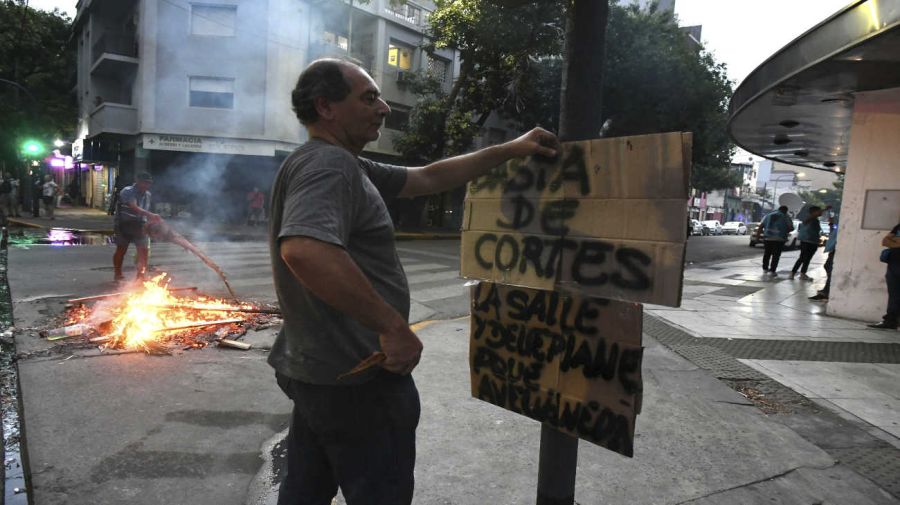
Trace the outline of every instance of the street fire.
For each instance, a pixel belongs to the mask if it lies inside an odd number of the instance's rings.
[[[249,327],[265,325],[279,311],[245,303],[241,303],[195,294],[193,289],[169,289],[169,279],[165,273],[144,282],[138,290],[72,300],[73,306],[68,310],[65,327],[47,332],[47,338],[52,340],[83,335],[92,336],[89,341],[95,343],[102,342],[106,348],[137,350],[148,352],[165,351],[165,345],[173,342],[186,345],[185,349],[203,347],[213,341],[239,348],[250,348],[247,344],[225,339],[243,335]],[[92,306],[83,305],[84,301],[97,302]]]

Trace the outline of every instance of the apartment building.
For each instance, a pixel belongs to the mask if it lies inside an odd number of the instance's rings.
[[[75,26],[78,76],[79,130],[72,152],[79,163],[76,179],[86,203],[101,208],[107,205],[114,186],[129,184],[137,171],[148,171],[155,177],[154,198],[162,214],[190,213],[195,216],[237,219],[243,210],[244,195],[254,186],[267,190],[282,159],[307,139],[291,108],[290,93],[301,70],[313,59],[329,56],[352,58],[370,72],[393,109],[381,139],[369,145],[367,154],[375,159],[394,160],[393,136],[404,127],[415,98],[405,87],[410,72],[426,69],[443,80],[448,89],[458,65],[451,51],[429,57],[419,47],[423,40],[427,14],[434,6],[429,1],[395,6],[388,0],[373,0],[365,4],[343,0],[79,0]]]

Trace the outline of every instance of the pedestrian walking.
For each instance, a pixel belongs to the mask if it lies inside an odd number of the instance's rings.
[[[828,301],[830,293],[830,288],[832,277],[832,273],[835,256],[838,231],[837,221],[833,217],[829,219],[829,235],[825,245],[824,252],[829,254],[823,267],[826,272],[827,278],[826,283],[823,288],[817,292],[818,293],[809,299],[813,301]]]
[[[31,206],[32,216],[36,218],[40,216],[40,209],[43,196],[43,178],[36,172],[32,174],[31,185]]]
[[[247,225],[257,225],[262,223],[264,219],[265,194],[260,191],[258,187],[254,187],[247,195],[246,199],[248,204],[247,221]]]
[[[55,216],[54,213],[57,201],[57,196],[59,192],[59,187],[53,180],[51,175],[47,174],[44,179],[44,182],[42,186],[42,196],[45,212],[45,217],[51,220],[55,220]]]
[[[0,221],[5,227],[7,218],[11,217],[13,215],[10,211],[11,206],[12,188],[11,177],[10,173],[6,172],[0,175]]]
[[[149,190],[152,185],[153,180],[149,173],[138,173],[133,184],[124,188],[119,191],[114,219],[114,226],[116,241],[116,250],[113,257],[114,275],[114,280],[118,281],[125,280],[121,268],[130,243],[134,243],[137,251],[135,280],[142,280],[147,269],[149,254],[149,238],[145,229],[145,223],[158,223],[161,219],[158,214],[150,212],[151,194]]]
[[[766,215],[763,220],[757,228],[757,240],[762,240],[764,243],[764,252],[762,264],[763,273],[769,273],[774,276],[777,275],[777,267],[786,241],[789,234],[794,228],[793,223],[788,214],[788,206],[781,206],[778,210]]]
[[[881,322],[868,325],[869,327],[879,329],[897,329],[900,316],[900,224],[898,224],[887,235],[883,237],[882,244],[886,249],[882,251],[882,261],[887,263],[886,275],[885,276],[888,294],[887,310]]]
[[[270,219],[270,243],[276,292],[285,320],[267,360],[276,371],[277,383],[295,404],[287,442],[286,474],[280,489],[278,504],[328,504],[340,488],[348,505],[386,504],[407,505],[412,502],[416,428],[420,412],[419,395],[411,375],[421,356],[422,344],[408,325],[410,298],[406,277],[399,262],[386,201],[446,191],[480,175],[511,158],[532,155],[556,156],[559,143],[553,134],[537,128],[512,141],[458,157],[441,160],[419,169],[377,163],[359,156],[367,143],[377,140],[389,108],[372,78],[360,66],[340,60],[328,59],[312,62],[301,74],[291,97],[294,111],[311,139],[291,154],[280,167],[272,191]],[[338,377],[378,350],[387,356],[380,366],[339,382]]]
[[[798,233],[798,238],[800,241],[800,254],[791,271],[790,278],[794,279],[799,269],[801,280],[813,280],[807,274],[808,268],[811,260],[814,256],[819,246],[821,233],[821,225],[819,218],[822,213],[822,209],[817,206],[810,206],[808,216],[799,226]]]
[[[20,204],[19,200],[20,196],[20,182],[18,178],[11,176],[10,181],[11,185],[10,206],[8,215],[11,215],[15,217],[21,217],[20,212]]]

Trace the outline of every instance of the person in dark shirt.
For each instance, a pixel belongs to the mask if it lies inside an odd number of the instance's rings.
[[[900,224],[898,224],[882,239],[882,245],[889,249],[887,266],[886,279],[888,294],[887,310],[881,322],[867,325],[872,328],[883,329],[897,329],[898,325],[898,317],[900,317]]]

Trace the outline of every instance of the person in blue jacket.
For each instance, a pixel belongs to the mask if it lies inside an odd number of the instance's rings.
[[[836,247],[838,228],[837,222],[834,217],[829,220],[829,235],[825,245],[824,252],[829,255],[823,267],[827,274],[827,278],[825,286],[813,296],[808,299],[815,301],[823,301],[827,302],[829,298],[833,266],[836,251]]]
[[[819,218],[822,213],[822,208],[815,206],[810,206],[808,217],[800,224],[798,232],[798,237],[800,241],[800,254],[791,271],[790,278],[794,279],[799,269],[801,280],[811,280],[807,273],[810,262],[818,248],[821,234],[821,225]]]
[[[777,275],[776,271],[780,257],[789,234],[794,228],[793,223],[789,215],[787,206],[781,206],[778,210],[766,215],[757,230],[757,240],[763,240],[765,247],[762,266],[764,273],[768,272],[773,275]]]

